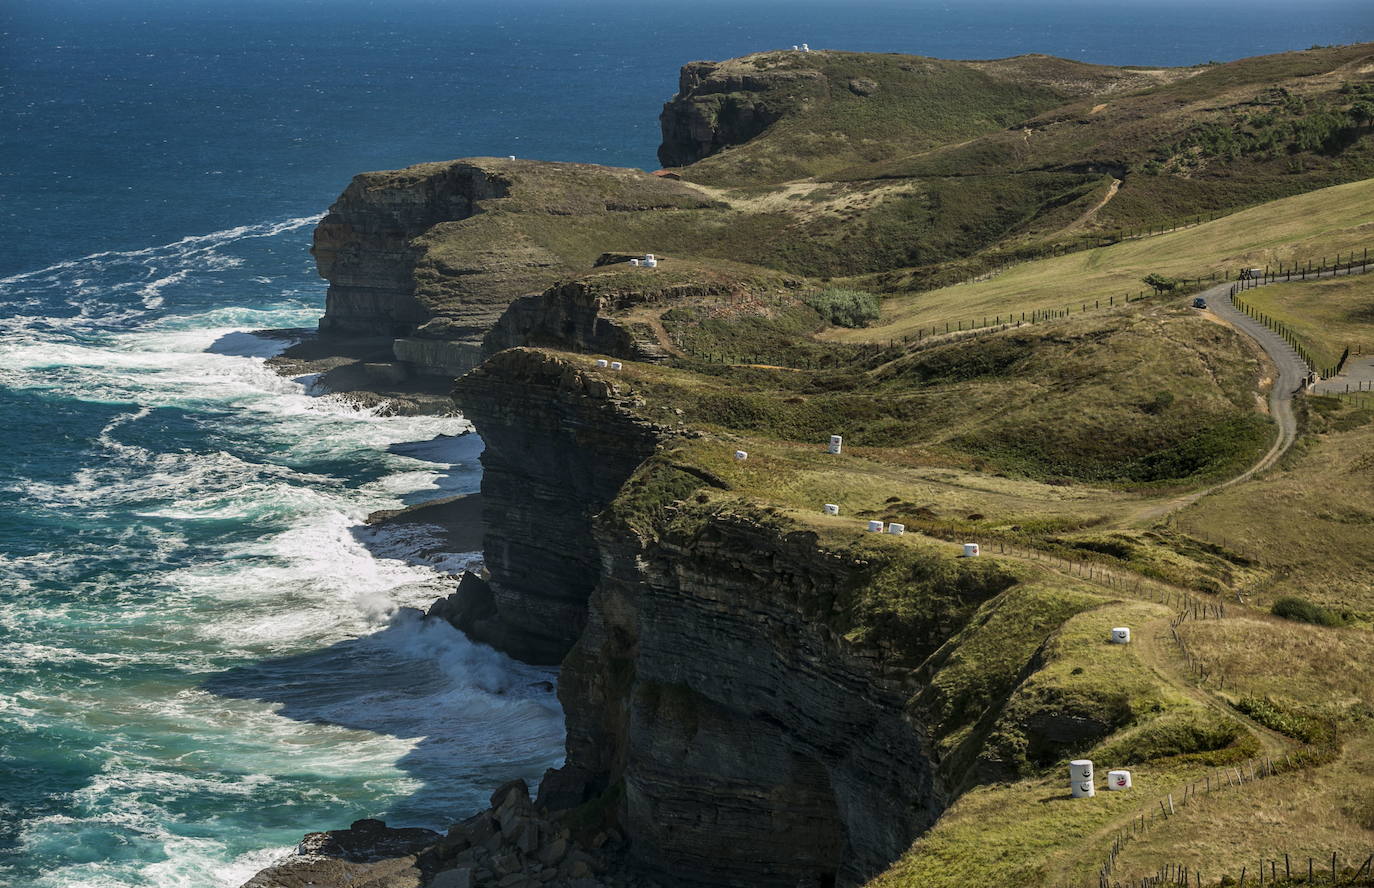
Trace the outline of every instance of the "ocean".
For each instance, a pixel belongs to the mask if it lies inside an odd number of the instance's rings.
[[[46,0],[0,6],[0,453],[0,886],[207,888],[236,885],[308,832],[375,815],[393,824],[441,828],[478,808],[495,785],[515,775],[533,780],[561,759],[563,716],[547,685],[554,672],[524,666],[417,617],[478,554],[423,558],[425,530],[375,532],[361,525],[370,511],[478,489],[480,442],[461,417],[390,417],[361,412],[263,366],[282,343],[250,335],[254,329],[314,326],[325,292],[308,253],[311,227],[355,172],[467,155],[507,155],[655,168],[658,107],[674,92],[680,63],[794,44],[975,59],[1038,51],[1094,62],[1169,66],[1374,38],[1367,2],[1036,2],[606,2],[407,0]]]

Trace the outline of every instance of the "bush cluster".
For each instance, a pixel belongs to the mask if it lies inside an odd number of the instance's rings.
[[[803,297],[804,301],[828,322],[834,325],[851,328],[865,327],[879,318],[879,299],[877,295],[865,291],[835,288],[829,288]]]
[[[1275,601],[1270,610],[1273,615],[1296,621],[1331,627],[1344,626],[1348,621],[1344,615],[1297,596],[1284,596]]]

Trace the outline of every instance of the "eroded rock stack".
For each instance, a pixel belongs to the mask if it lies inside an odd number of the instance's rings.
[[[592,536],[592,518],[614,498],[624,481],[673,431],[645,421],[631,413],[617,385],[599,374],[531,350],[512,349],[499,354],[456,383],[455,396],[463,413],[481,428],[486,447],[482,457],[486,564],[490,577],[486,587],[466,582],[444,614],[475,640],[491,644],[529,663],[560,663],[586,625],[587,600],[600,575],[600,560]]]

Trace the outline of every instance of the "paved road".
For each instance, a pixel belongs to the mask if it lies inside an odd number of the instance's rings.
[[[1208,289],[1203,295],[1211,312],[1252,339],[1264,350],[1279,372],[1269,394],[1269,411],[1279,428],[1279,435],[1270,451],[1257,463],[1241,475],[1212,489],[1217,489],[1247,480],[1256,473],[1272,466],[1292,445],[1296,439],[1297,425],[1291,399],[1305,384],[1309,368],[1295,350],[1279,335],[1235,307],[1230,296],[1232,284],[1227,282]]]
[[[1293,396],[1305,386],[1309,368],[1297,353],[1282,337],[1235,307],[1230,296],[1232,282],[1225,282],[1212,287],[1201,294],[1213,314],[1251,338],[1264,350],[1279,372],[1269,394],[1269,410],[1279,429],[1279,434],[1270,450],[1256,463],[1241,474],[1225,482],[1146,507],[1131,516],[1134,521],[1152,523],[1167,514],[1192,504],[1208,494],[1245,481],[1276,463],[1296,441],[1297,424],[1292,405]],[[1366,273],[1371,266],[1308,276],[1313,278]]]
[[[1292,397],[1305,383],[1309,369],[1301,357],[1278,335],[1234,306],[1230,296],[1232,282],[1223,282],[1199,294],[1206,300],[1209,311],[1253,340],[1263,349],[1277,369],[1278,375],[1269,394],[1269,411],[1279,428],[1279,434],[1270,450],[1257,462],[1241,474],[1224,482],[1153,504],[1138,511],[1131,518],[1132,522],[1153,523],[1168,514],[1190,505],[1211,493],[1245,481],[1276,463],[1296,440],[1297,424],[1292,405]]]

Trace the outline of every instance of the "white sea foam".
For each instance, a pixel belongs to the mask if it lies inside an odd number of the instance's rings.
[[[205,305],[206,271],[233,275],[238,241],[276,236],[312,224],[313,217],[231,229],[145,250],[98,254],[0,280],[0,296],[20,311],[0,321],[0,385],[114,407],[69,476],[3,483],[40,519],[124,522],[118,533],[54,540],[51,552],[0,555],[0,584],[19,594],[43,584],[43,598],[0,597],[0,679],[0,728],[22,732],[50,728],[98,740],[91,752],[103,765],[51,815],[30,818],[19,833],[21,851],[34,859],[62,857],[37,884],[42,888],[206,888],[238,884],[281,852],[305,829],[341,825],[353,816],[394,815],[393,822],[440,827],[477,806],[496,781],[518,774],[533,779],[558,760],[564,725],[547,670],[528,668],[466,638],[446,624],[422,622],[416,609],[453,590],[452,575],[476,565],[476,553],[416,554],[437,548],[439,529],[420,525],[360,530],[365,514],[422,498],[476,490],[480,443],[462,418],[388,417],[310,394],[263,364],[283,343],[251,336],[253,328],[307,326],[319,315],[318,290],[256,297],[257,308]],[[263,805],[298,811],[289,836],[256,823]],[[67,848],[107,842],[108,858],[76,863]],[[200,429],[192,448],[167,445],[189,423]],[[273,276],[237,277],[244,286],[267,288]],[[54,297],[71,306],[67,314],[44,316]]]

